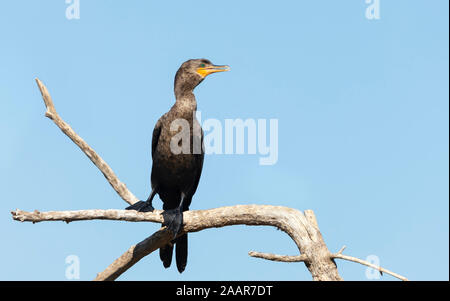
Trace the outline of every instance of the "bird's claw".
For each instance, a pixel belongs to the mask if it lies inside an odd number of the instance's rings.
[[[181,230],[183,222],[183,216],[182,212],[178,209],[175,209],[171,210],[167,210],[162,213],[164,220],[163,224],[162,225],[167,227],[169,231],[173,232],[174,238],[175,238]]]
[[[127,210],[135,210],[139,212],[152,212],[155,210],[153,206],[152,205],[148,203],[143,201],[140,201],[124,209]]]

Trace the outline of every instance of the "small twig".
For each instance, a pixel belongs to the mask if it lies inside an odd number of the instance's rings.
[[[252,257],[265,259],[268,260],[282,262],[303,262],[308,261],[308,260],[307,256],[303,255],[294,256],[280,255],[268,253],[264,253],[252,251],[251,250],[248,254]]]
[[[345,244],[336,254],[342,254],[342,253],[346,248]]]
[[[396,273],[390,271],[379,266],[377,266],[368,262],[355,257],[344,255],[338,252],[339,253],[333,254],[330,256],[333,258],[337,258],[349,261],[358,263],[370,267],[379,271],[382,273],[385,273],[404,281],[408,281],[408,279],[407,278]]]

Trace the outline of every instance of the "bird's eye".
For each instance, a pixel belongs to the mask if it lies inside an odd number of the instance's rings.
[[[200,67],[204,68],[205,66],[205,64],[201,64]]]

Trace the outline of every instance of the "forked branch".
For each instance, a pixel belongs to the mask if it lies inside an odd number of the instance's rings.
[[[210,228],[215,228],[234,225],[274,226],[285,232],[294,240],[308,267],[316,280],[341,280],[336,268],[317,228],[309,222],[305,214],[297,210],[285,207],[264,205],[239,205],[206,210],[188,211],[184,213],[183,233],[188,232],[195,232]],[[142,213],[124,210],[93,210],[41,212],[37,211],[31,212],[17,210],[12,213],[14,219],[23,222],[63,221],[68,223],[74,221],[100,219],[105,220],[116,220],[138,222],[150,222],[163,223],[161,211]],[[118,259],[106,270],[97,277],[98,280],[113,280],[143,257],[170,242],[173,238],[169,232],[163,228],[147,239],[133,247]],[[315,215],[311,211],[307,211],[310,218]]]

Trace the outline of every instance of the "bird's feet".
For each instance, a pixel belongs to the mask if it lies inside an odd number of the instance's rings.
[[[154,208],[151,203],[146,202],[142,201],[140,201],[124,209],[129,210],[135,210],[139,212],[153,212],[154,210]]]
[[[176,208],[178,209],[167,210],[162,213],[164,220],[164,221],[162,225],[167,227],[173,234],[175,239],[182,227],[183,223],[183,214],[180,209]]]

